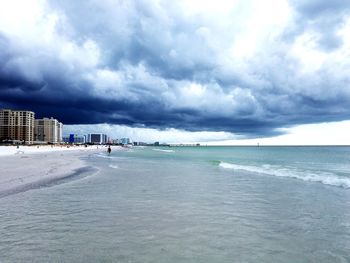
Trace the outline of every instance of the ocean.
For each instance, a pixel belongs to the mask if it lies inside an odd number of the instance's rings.
[[[91,165],[100,169],[98,173],[85,176],[76,176],[58,183],[0,198],[0,262],[286,262],[295,263],[350,262],[350,147],[133,147],[107,155],[107,151],[88,156],[84,159]]]

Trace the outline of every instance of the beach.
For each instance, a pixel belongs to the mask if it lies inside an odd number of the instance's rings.
[[[77,176],[83,174],[96,172],[96,168],[89,166],[82,158],[86,157],[92,154],[106,151],[105,147],[90,146],[86,147],[82,146],[21,146],[18,148],[14,146],[0,146],[0,197],[1,197],[41,187],[47,185],[56,183],[65,178],[71,176]]]

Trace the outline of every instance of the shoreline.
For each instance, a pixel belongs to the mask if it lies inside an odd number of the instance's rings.
[[[18,149],[14,146],[0,146],[0,198],[26,191],[59,184],[73,177],[79,178],[84,177],[92,173],[98,172],[97,168],[91,166],[81,158],[99,152],[105,152],[105,147],[73,147],[67,148],[44,146],[38,148],[29,146],[23,146]]]

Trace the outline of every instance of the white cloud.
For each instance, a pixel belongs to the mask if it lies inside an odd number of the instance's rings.
[[[134,141],[138,141],[152,143],[156,141],[164,143],[196,143],[211,140],[227,140],[232,139],[237,137],[232,134],[225,132],[209,132],[205,131],[197,132],[190,132],[182,130],[174,129],[170,129],[160,130],[148,128],[134,128],[126,126],[119,125],[101,124],[96,125],[66,125],[64,128],[65,134],[67,135],[71,133],[82,135],[90,133],[103,133],[107,134],[110,138],[117,139],[128,137]]]
[[[205,142],[206,144],[211,145],[262,145],[260,146],[267,145],[350,145],[350,139],[349,135],[350,127],[350,121],[341,121],[343,122],[325,123],[314,124],[300,125],[295,127],[289,128],[284,128],[283,130],[286,134],[274,137],[268,138],[261,137],[261,138],[250,139],[228,140],[217,142]]]
[[[312,124],[302,125],[290,128],[284,128],[283,131],[287,134],[268,138],[264,137],[252,139],[245,139],[241,136],[226,132],[209,132],[205,131],[199,132],[191,132],[175,129],[169,129],[161,130],[146,128],[134,128],[126,126],[118,125],[101,124],[97,125],[68,125],[64,127],[65,134],[74,133],[81,135],[89,133],[104,133],[113,138],[119,138],[128,137],[135,141],[151,142],[159,141],[165,143],[200,143],[203,145],[258,145],[262,146],[271,145],[350,145],[350,139],[348,132],[350,129],[350,121],[341,121],[343,122]]]

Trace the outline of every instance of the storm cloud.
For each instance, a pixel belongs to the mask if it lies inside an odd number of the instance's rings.
[[[5,1],[0,10],[0,108],[12,108],[34,110],[38,117],[54,116],[66,124],[98,124],[103,123],[159,129],[175,128],[191,131],[223,131],[250,137],[271,136],[281,133],[281,128],[302,124],[348,120],[350,116],[350,59],[350,5],[345,1],[314,0],[305,2],[301,0],[237,1],[166,1],[162,0],[50,1],[31,0],[24,3],[20,1]]]

